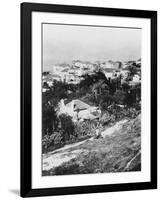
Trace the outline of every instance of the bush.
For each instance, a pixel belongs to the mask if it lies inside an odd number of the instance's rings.
[[[57,126],[58,120],[55,110],[55,108],[49,104],[44,104],[42,107],[42,113],[43,111],[42,120],[43,120],[42,133],[43,136],[47,135],[51,135],[53,132],[55,128],[56,130]]]
[[[117,105],[113,104],[114,105],[109,106],[103,114],[100,119],[100,123],[101,121],[102,125],[106,125],[114,123],[114,122],[122,119],[125,118],[133,119],[141,113],[141,105],[138,104],[133,107],[127,108],[129,107],[121,107]]]
[[[111,124],[109,123],[114,123],[115,121],[115,115],[111,114],[107,111],[102,115],[102,118],[101,116],[100,121],[103,126],[106,125]]]
[[[50,134],[46,134],[43,136],[42,143],[42,149],[43,153],[47,152],[47,151],[62,147],[62,146],[68,142],[75,140],[77,135],[76,136],[75,128],[74,124],[70,116],[63,114],[62,115],[61,114],[57,120],[59,125],[58,125],[56,130],[52,129],[51,128]]]
[[[49,147],[51,143],[50,136],[49,135],[45,135],[43,139],[42,140],[42,153],[46,153],[47,152]]]
[[[77,133],[78,138],[85,136],[89,136],[94,135],[95,131],[96,124],[94,122],[88,121],[84,121],[82,122],[78,122],[80,123],[76,124],[75,128],[75,132]]]
[[[71,117],[70,116],[65,114],[61,114],[59,117],[60,123],[60,128],[62,132],[62,138],[63,142],[70,141],[72,139],[74,138],[72,137],[76,137],[76,134],[74,124]]]
[[[71,117],[65,114],[63,114],[59,116],[59,124],[57,130],[53,130],[51,135],[48,134],[44,135],[42,142],[42,152],[45,153],[52,150],[59,148],[65,145],[66,144],[72,143],[76,141],[81,141],[79,140],[85,139],[95,134],[95,126],[96,126],[95,122],[91,121],[85,121],[74,124]]]

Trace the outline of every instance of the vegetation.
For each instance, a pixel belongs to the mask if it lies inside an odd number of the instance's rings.
[[[63,164],[48,171],[43,171],[43,175],[54,175],[77,174],[97,173],[114,172],[141,171],[141,151],[140,153],[141,145],[141,125],[140,114],[134,119],[130,120],[124,124],[122,128],[110,136],[106,136],[105,138],[101,139],[101,138],[96,140],[88,141],[76,147],[73,147],[67,151],[71,152],[78,149],[83,151],[75,158]]]
[[[130,73],[126,80],[121,84],[121,76],[117,77],[113,79],[106,79],[105,75],[100,70],[90,75],[87,74],[83,76],[83,80],[78,84],[76,85],[58,81],[54,81],[52,86],[50,87],[44,82],[44,87],[49,89],[42,94],[42,121],[43,125],[42,130],[42,151],[47,152],[54,149],[59,148],[66,144],[81,140],[82,138],[86,138],[94,135],[96,123],[92,121],[88,121],[75,124],[72,120],[70,116],[65,115],[57,116],[57,106],[60,99],[67,99],[67,101],[71,101],[73,99],[78,99],[78,98],[82,100],[90,105],[97,106],[101,109],[102,115],[100,119],[100,123],[104,126],[113,124],[118,120],[125,118],[131,119],[136,117],[140,113],[141,85],[130,86],[129,82],[137,71],[137,66],[133,65],[129,68]]]

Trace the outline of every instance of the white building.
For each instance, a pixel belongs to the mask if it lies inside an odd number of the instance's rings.
[[[65,114],[66,114],[72,117],[73,121],[77,122],[78,121],[82,121],[86,119],[90,119],[91,120],[99,117],[101,113],[101,112],[97,107],[91,106],[87,104],[82,101],[77,99],[78,100],[73,100],[67,104],[65,106],[63,98],[61,100],[58,107],[58,115]]]
[[[135,82],[139,82],[141,79],[139,75],[137,74],[136,73],[133,77],[132,81]]]
[[[113,72],[104,72],[105,75],[107,79],[114,77],[113,76]]]

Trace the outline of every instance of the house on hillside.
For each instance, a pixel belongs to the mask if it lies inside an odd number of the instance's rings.
[[[114,79],[120,76],[121,73],[120,70],[116,70],[111,68],[106,68],[108,69],[103,69],[103,72],[107,79],[110,79],[108,78],[113,79]]]
[[[64,99],[61,99],[59,103],[58,110],[58,115],[65,114],[66,114],[72,117],[72,120],[75,122],[87,120],[91,120],[99,118],[100,114],[101,114],[101,110],[98,109],[98,107],[91,106],[78,99],[70,101],[70,102],[66,104],[64,103]]]
[[[141,78],[139,74],[135,74],[133,77],[132,81],[135,82],[140,82]]]
[[[114,69],[108,68],[104,69],[103,68],[103,72],[107,79],[110,78],[112,78],[114,73]]]

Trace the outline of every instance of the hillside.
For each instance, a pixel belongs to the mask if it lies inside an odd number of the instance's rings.
[[[56,166],[48,170],[44,170],[42,175],[55,175],[76,174],[97,173],[116,172],[137,171],[141,171],[141,114],[134,119],[129,120],[123,124],[120,128],[115,130],[112,134],[107,135],[103,138],[95,139],[93,138],[77,145],[72,146],[68,148],[66,148],[60,152],[59,157],[64,156],[64,162],[61,162]],[[58,152],[54,152],[55,156],[58,155]]]

